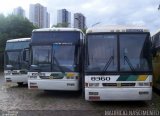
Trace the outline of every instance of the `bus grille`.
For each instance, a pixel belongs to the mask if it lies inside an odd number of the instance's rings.
[[[102,83],[103,86],[117,86],[117,83]]]
[[[21,73],[16,72],[12,72],[12,75],[19,75]]]
[[[50,79],[49,76],[38,76],[42,79]]]
[[[134,87],[135,85],[135,83],[103,83],[101,84],[105,87]]]
[[[125,86],[129,87],[127,86],[133,86],[131,87],[135,86],[135,83],[121,83],[121,86],[125,87]]]
[[[20,74],[27,74],[27,71],[22,71],[21,69]]]

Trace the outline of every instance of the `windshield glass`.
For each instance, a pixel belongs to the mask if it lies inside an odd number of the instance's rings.
[[[33,57],[32,60],[33,58],[32,65],[37,65],[41,67],[42,71],[47,71],[45,70],[49,71],[51,68],[51,46],[33,46],[32,49],[32,53],[33,51],[32,55],[34,55],[31,57]]]
[[[149,36],[146,34],[122,34],[118,37],[120,37],[120,70],[123,71],[150,71],[151,69],[151,59],[150,48],[151,46],[149,40]]]
[[[88,35],[88,61],[89,59],[88,64],[87,71],[93,72],[112,71],[117,71],[117,37],[116,35],[106,34],[100,34],[96,35]]]
[[[9,50],[14,50],[19,49],[28,48],[29,46],[29,41],[23,41],[21,42],[7,42],[6,44],[6,48],[4,49]]]
[[[20,52],[16,51],[11,51],[13,52],[6,52],[6,65],[12,65],[14,69],[17,68],[15,69],[19,68],[20,60]]]
[[[53,71],[62,71],[60,72],[65,71],[74,71],[75,65],[75,56],[74,58],[75,54],[75,46],[73,45],[62,45],[54,44],[53,47]]]

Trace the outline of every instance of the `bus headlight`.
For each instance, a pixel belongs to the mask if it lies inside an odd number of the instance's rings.
[[[138,86],[151,86],[153,85],[149,82],[140,82],[139,81]]]
[[[37,79],[37,76],[29,76],[30,79]]]
[[[99,85],[99,83],[89,83],[89,87],[98,87]]]
[[[11,73],[10,72],[6,72],[3,74],[7,75],[11,75]]]

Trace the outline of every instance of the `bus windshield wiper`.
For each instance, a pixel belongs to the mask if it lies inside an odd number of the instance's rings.
[[[132,71],[136,71],[135,70],[129,59],[125,54],[124,56],[124,61],[126,61],[127,62],[129,66]]]
[[[103,69],[103,72],[107,71],[107,70],[113,60],[113,65],[114,63],[114,56],[111,56],[107,62],[106,63]]]
[[[58,61],[56,57],[53,55],[53,57],[55,61],[57,66],[63,74],[65,74],[64,70],[63,70]]]

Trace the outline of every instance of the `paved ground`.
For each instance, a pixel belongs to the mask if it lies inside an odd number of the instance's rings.
[[[86,115],[95,116],[93,115],[100,116],[107,115],[108,111],[114,111],[112,110],[121,111],[145,111],[147,110],[160,111],[160,95],[153,93],[153,98],[151,101],[139,102],[88,102],[84,100],[79,92],[68,92],[60,91],[62,92],[54,91],[46,91],[32,90],[28,90],[27,86],[21,87],[19,87],[15,84],[5,84],[4,81],[4,77],[2,73],[0,73],[0,108],[1,112],[0,115],[9,114],[27,115],[25,116],[32,115],[38,115],[36,116],[43,115],[53,115],[61,116],[66,115],[64,116],[71,115],[78,115],[76,116]]]

